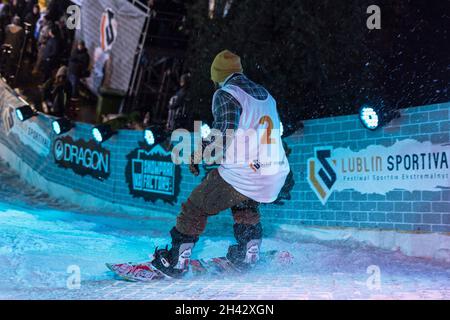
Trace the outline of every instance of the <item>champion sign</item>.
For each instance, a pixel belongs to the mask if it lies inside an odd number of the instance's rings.
[[[110,152],[91,140],[92,141],[87,142],[83,140],[74,140],[69,135],[61,138],[56,139],[54,143],[53,152],[55,160],[59,167],[73,170],[77,174],[82,176],[89,175],[100,180],[103,180],[108,178],[110,174]]]
[[[135,197],[140,197],[147,201],[151,201],[162,200],[168,203],[175,203],[179,192],[179,186],[181,178],[180,167],[175,165],[171,160],[171,152],[167,151],[160,145],[156,145],[149,149],[145,144],[141,144],[140,147],[134,150],[127,156],[128,162],[125,172],[126,180],[129,186],[130,193]]]
[[[442,145],[434,145],[430,142],[420,142],[410,139],[399,141],[389,147],[374,145],[370,146],[363,150],[355,152],[347,148],[315,147],[314,158],[308,159],[307,168],[307,181],[321,202],[325,204],[332,193],[347,190],[354,190],[364,194],[374,193],[383,195],[395,189],[410,191],[439,191],[450,186],[450,144]]]

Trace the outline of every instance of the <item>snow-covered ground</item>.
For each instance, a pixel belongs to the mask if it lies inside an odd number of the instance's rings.
[[[155,246],[167,243],[168,232],[174,221],[174,217],[132,217],[122,214],[95,212],[53,199],[24,183],[0,160],[0,271],[0,299],[381,299],[450,299],[450,265],[427,260],[407,257],[398,252],[384,251],[352,242],[321,242],[308,239],[288,237],[281,234],[272,236],[264,241],[263,249],[280,249],[289,251],[295,256],[294,264],[288,267],[270,266],[248,274],[218,278],[210,277],[146,283],[132,283],[116,280],[103,264],[107,262],[144,261]],[[207,257],[224,254],[228,245],[233,241],[228,230],[224,230],[225,237],[208,236],[202,238],[196,248],[196,257]],[[79,269],[81,282],[79,288],[72,281]]]

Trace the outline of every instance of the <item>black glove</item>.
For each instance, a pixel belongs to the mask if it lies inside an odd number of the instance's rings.
[[[194,152],[191,156],[191,161],[189,165],[189,169],[191,173],[195,176],[198,176],[200,172],[199,171],[199,165],[195,163],[195,154]]]
[[[190,172],[195,176],[198,176],[200,172],[199,173],[199,168],[198,164],[190,164],[189,167]]]

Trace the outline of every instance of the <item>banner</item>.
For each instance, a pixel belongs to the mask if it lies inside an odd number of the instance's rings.
[[[127,156],[128,162],[126,168],[125,177],[129,187],[130,193],[135,197],[140,197],[147,201],[155,201],[160,199],[170,203],[176,202],[179,191],[181,176],[180,171],[180,167],[173,163],[171,157],[171,152],[158,145],[149,150],[143,143],[140,147],[134,150]]]
[[[48,128],[43,128],[35,118],[30,119],[24,122],[17,120],[15,113],[15,108],[22,106],[24,102],[17,98],[4,82],[0,81],[1,94],[0,101],[0,117],[2,125],[1,128],[6,137],[12,140],[11,134],[13,134],[17,140],[27,148],[33,151],[40,156],[45,157],[50,154],[51,142],[50,133]]]
[[[72,170],[77,174],[82,176],[89,175],[100,180],[107,179],[110,175],[110,152],[94,141],[95,140],[86,141],[82,139],[76,140],[69,136],[68,136],[58,138],[55,140],[53,149],[55,162],[61,167]]]
[[[98,93],[101,87],[127,92],[129,87],[134,65],[135,56],[146,18],[146,13],[136,7],[131,3],[125,0],[83,0],[81,10],[81,30],[77,33],[77,38],[84,40],[89,51],[91,59],[91,65],[92,71],[90,76],[87,80],[87,84],[93,92]]]
[[[41,156],[45,157],[49,155],[51,147],[51,140],[47,132],[40,127],[39,124],[31,120],[24,122],[16,121],[10,132],[16,134],[19,139],[23,145],[27,146],[35,152]]]
[[[363,150],[356,152],[348,148],[316,147],[314,153],[314,158],[309,159],[307,165],[308,183],[323,205],[332,193],[350,189],[365,194],[375,193],[384,195],[389,192],[398,189],[409,191],[436,191],[450,187],[450,144],[435,145],[430,142],[420,142],[410,139],[399,141],[389,147],[374,145],[370,146]]]

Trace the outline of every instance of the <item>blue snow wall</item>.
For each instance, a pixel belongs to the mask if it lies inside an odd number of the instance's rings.
[[[432,232],[450,232],[450,124],[449,115],[450,103],[401,109],[401,117],[383,128],[372,132],[363,128],[357,115],[352,115],[306,121],[302,130],[283,140],[289,150],[289,160],[292,172],[278,202],[260,207],[263,219],[268,222],[326,227],[349,227],[366,229]],[[207,172],[203,167],[199,177],[191,176],[186,165],[176,166],[170,162],[170,153],[159,145],[151,149],[145,146],[142,132],[123,130],[101,145],[96,144],[91,137],[91,125],[76,123],[76,127],[62,136],[55,136],[51,129],[52,118],[41,114],[21,124],[14,115],[14,108],[24,104],[14,96],[5,83],[0,83],[0,143],[19,157],[37,173],[50,182],[56,183],[109,202],[141,208],[177,214],[181,205],[187,198],[193,188],[201,182]]]

